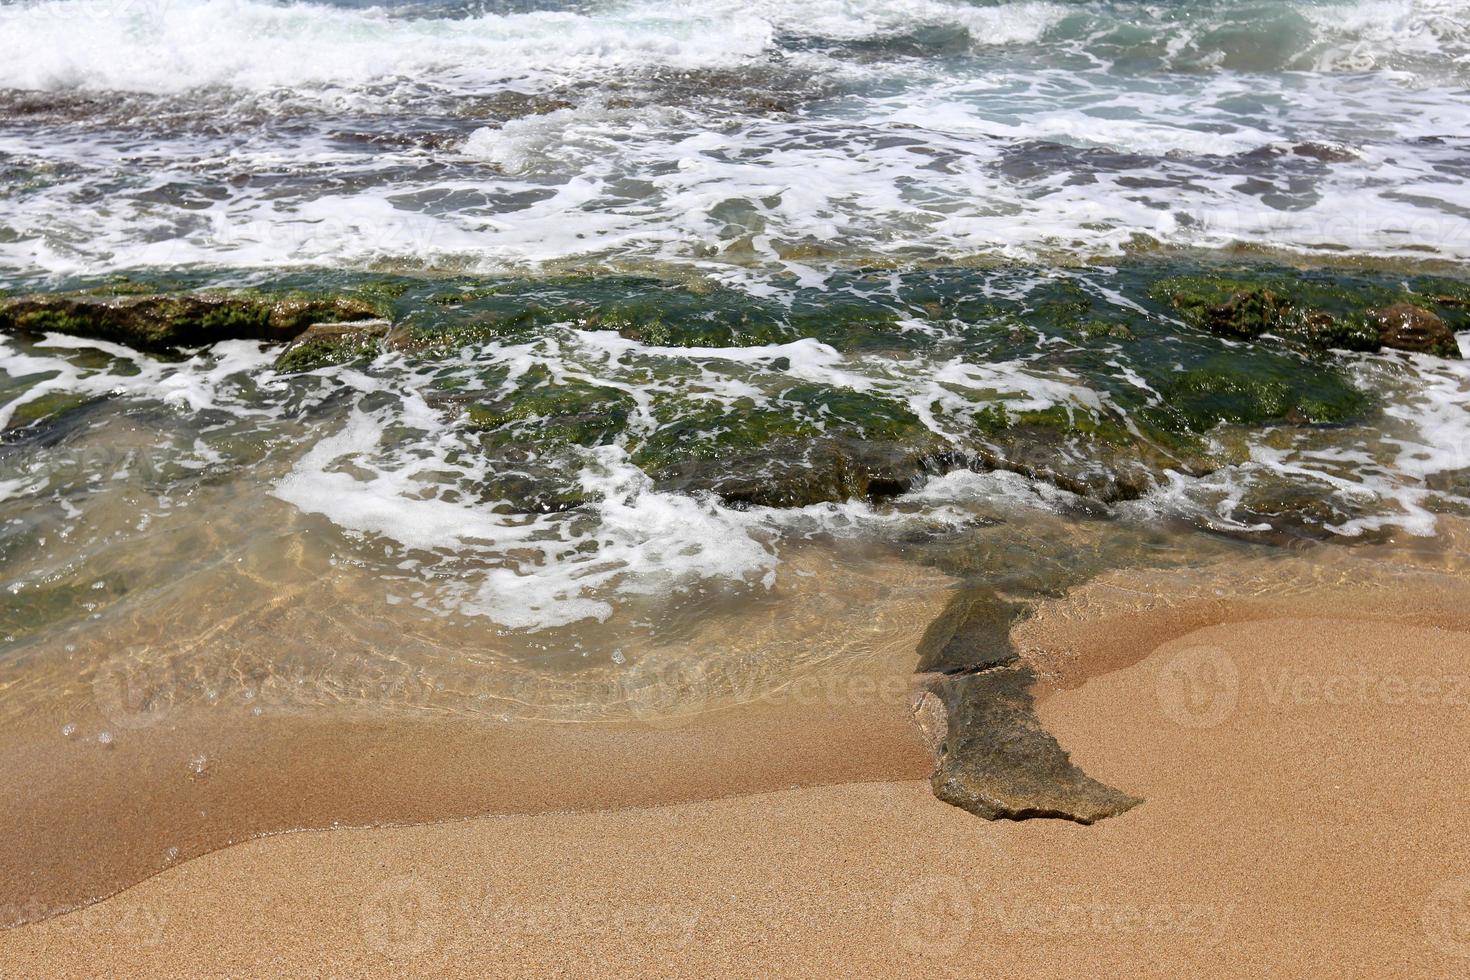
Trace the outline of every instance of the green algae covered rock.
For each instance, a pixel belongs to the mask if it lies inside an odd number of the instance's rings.
[[[1255,341],[1267,336],[1314,350],[1376,351],[1385,348],[1409,350],[1451,358],[1460,357],[1452,330],[1464,327],[1465,285],[1449,281],[1425,281],[1414,283],[1422,292],[1377,280],[1316,276],[1293,277],[1244,271],[1234,275],[1190,275],[1161,277],[1150,289],[1151,297],[1175,309],[1188,323],[1229,339]]]
[[[233,339],[289,342],[315,323],[337,323],[379,319],[386,313],[383,304],[364,298],[299,293],[274,294],[248,291],[221,291],[144,294],[129,289],[26,295],[0,300],[0,330],[35,333],[54,332],[123,344],[141,351],[159,353]]]
[[[901,402],[878,395],[792,381],[779,387],[768,404],[700,402],[668,399],[653,408],[660,426],[639,442],[631,458],[663,488],[691,492],[713,492],[730,503],[782,507],[802,506],[822,502],[892,496],[910,488],[923,473],[939,469],[954,448],[927,427]]]
[[[389,333],[390,326],[387,321],[369,321],[348,323],[315,323],[292,340],[276,361],[275,369],[282,374],[307,372],[325,367],[349,363],[372,358],[380,349],[383,338]]]
[[[487,402],[476,402],[468,407],[469,424],[475,430],[484,434],[487,442],[517,443],[544,448],[555,445],[593,446],[608,443],[625,429],[636,404],[632,396],[619,388],[571,379],[554,379],[545,368],[535,367],[522,376],[515,393]]]
[[[1335,371],[1285,365],[1243,365],[1219,357],[1208,364],[1177,374],[1166,388],[1167,411],[1190,430],[1203,433],[1222,423],[1255,426],[1280,423],[1303,424],[1336,424],[1360,417],[1370,405],[1370,399]]]

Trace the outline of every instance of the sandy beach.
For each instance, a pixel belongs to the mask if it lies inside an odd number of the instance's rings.
[[[250,841],[187,862],[95,906],[0,935],[3,975],[221,976],[263,971],[321,975],[687,975],[695,972],[817,974],[841,969],[866,974],[983,976],[1129,974],[1447,976],[1464,969],[1470,946],[1464,910],[1470,893],[1470,842],[1454,830],[1470,798],[1462,777],[1470,754],[1470,642],[1462,631],[1345,618],[1272,617],[1193,629],[1154,648],[1143,660],[1049,692],[1038,707],[1041,719],[1088,773],[1146,799],[1132,811],[1092,826],[1049,820],[985,822],[933,799],[920,753],[889,755],[891,778],[808,786],[669,805],[489,817],[424,826],[297,833]],[[891,728],[875,744],[913,737]]]

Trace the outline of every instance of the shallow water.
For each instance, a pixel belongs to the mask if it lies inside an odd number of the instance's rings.
[[[0,923],[46,915],[239,836],[328,823],[459,815],[515,804],[441,786],[422,801],[375,805],[361,782],[312,793],[300,767],[257,807],[262,767],[308,730],[323,760],[351,757],[357,725],[640,726],[657,733],[789,690],[804,678],[912,671],[929,626],[955,596],[987,595],[1019,618],[1037,602],[1117,568],[1184,568],[1389,547],[1459,577],[1459,546],[1443,526],[1470,512],[1470,367],[1450,357],[1221,336],[1170,298],[1201,276],[1319,296],[1345,324],[1393,301],[1430,305],[1466,338],[1470,16],[1449,0],[989,3],[790,0],[680,8],[666,3],[274,4],[247,0],[48,0],[0,4],[0,288],[8,293],[305,290],[373,299],[392,328],[359,355],[301,372],[254,339],[151,353],[47,329],[0,333],[0,751],[55,762],[66,774],[16,797],[18,824],[60,810],[81,784],[107,788],[98,811],[114,815],[167,784],[167,820],[131,822],[98,874],[48,881],[45,864],[95,831],[80,824],[36,851]],[[192,826],[192,781],[208,770],[219,809]],[[121,768],[167,757],[174,768],[129,780]]]

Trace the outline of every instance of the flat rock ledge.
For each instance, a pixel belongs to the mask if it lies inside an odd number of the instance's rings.
[[[76,292],[27,295],[0,299],[0,330],[36,333],[54,332],[123,344],[148,353],[171,353],[180,348],[204,346],[225,340],[257,340],[281,343],[293,340],[314,325],[381,321],[386,309],[380,304],[352,296],[217,290],[179,293],[123,294]]]

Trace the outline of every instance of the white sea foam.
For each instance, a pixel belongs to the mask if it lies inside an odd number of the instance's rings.
[[[664,0],[449,18],[413,8],[358,9],[249,0],[183,0],[155,5],[89,0],[0,5],[0,87],[165,93],[167,98],[68,126],[0,126],[0,159],[13,192],[0,199],[0,267],[57,272],[131,266],[369,265],[517,270],[546,263],[615,260],[781,269],[817,283],[823,263],[789,257],[792,244],[817,244],[857,262],[874,257],[1116,255],[1144,235],[1175,246],[1216,248],[1245,243],[1301,252],[1470,258],[1461,134],[1470,128],[1459,76],[1414,68],[1470,58],[1470,17],[1443,0],[1297,5],[1309,36],[1279,67],[1312,68],[1297,56],[1325,59],[1319,72],[1172,71],[1156,52],[1235,36],[1257,6],[1213,5],[1148,29],[1133,55],[1115,50],[1119,25],[1138,22],[1139,4],[953,3],[936,0],[767,0],[705,4],[693,13]],[[969,32],[974,59],[852,57],[841,45],[895,38],[935,24]],[[553,91],[577,104],[501,123],[462,101],[505,92]],[[639,82],[672,70],[733,73],[640,98]],[[770,103],[790,102],[790,112],[743,112],[739,101],[792,72]],[[1302,142],[1329,144],[1348,156],[1312,171],[1291,149]],[[1269,148],[1285,158],[1247,179],[1231,160]],[[1375,75],[1332,72],[1347,49],[1370,52]],[[433,140],[395,142],[429,123]],[[1111,67],[1141,59],[1164,73]],[[181,131],[150,123],[182,112]],[[292,126],[260,128],[261,116],[290,119]],[[342,128],[383,140],[342,141]]]
[[[512,80],[558,80],[586,73],[658,67],[697,68],[732,65],[761,53],[771,45],[771,24],[757,16],[739,15],[714,19],[690,15],[669,4],[634,5],[603,16],[547,11],[462,18],[405,17],[381,8],[357,10],[310,4],[279,4],[250,0],[185,0],[157,4],[88,0],[50,0],[0,7],[0,86],[35,89],[77,88],[161,93],[220,85],[254,92],[314,86],[340,92],[368,84],[428,84],[464,90]]]
[[[21,351],[12,340],[0,334],[0,371],[13,378],[43,376],[20,395],[0,407],[0,429],[8,426],[19,408],[58,392],[87,397],[111,396],[161,399],[164,403],[194,413],[212,410],[244,417],[268,415],[265,409],[247,406],[228,392],[229,379],[267,367],[276,357],[257,343],[236,341],[222,343],[179,364],[164,363],[119,344],[48,333],[32,352]],[[99,370],[95,365],[83,367],[61,356],[47,356],[46,351],[90,350],[104,352],[127,366],[125,370]]]

